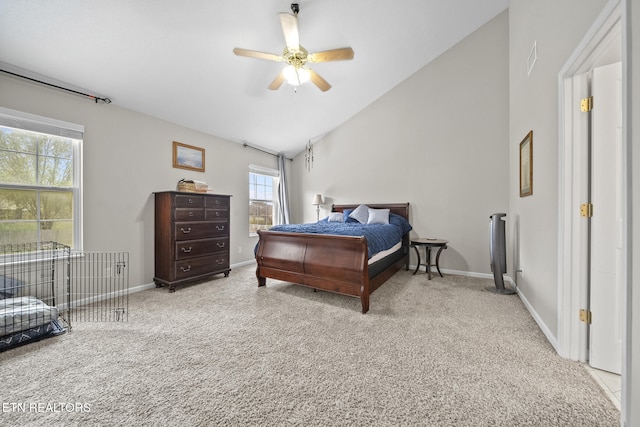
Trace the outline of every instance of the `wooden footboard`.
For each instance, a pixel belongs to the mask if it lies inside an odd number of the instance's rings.
[[[366,238],[361,237],[279,232],[259,231],[260,241],[256,255],[258,266],[256,274],[258,278],[259,286],[265,286],[267,277],[290,282],[341,294],[361,297],[363,312],[368,311],[369,281],[367,265],[368,258]]]
[[[265,286],[267,277],[327,291],[360,298],[362,306],[362,313],[369,311],[369,297],[372,292],[400,269],[404,264],[408,265],[408,249],[404,258],[373,278],[369,279],[368,262],[368,252],[366,239],[362,237],[267,231],[258,231],[259,242],[256,254],[257,267],[256,274],[259,286]],[[378,205],[368,205],[375,208],[391,207],[392,211],[408,218],[408,203],[404,204]],[[333,210],[340,211],[358,206],[356,205],[334,205]],[[405,235],[404,243],[409,242]]]

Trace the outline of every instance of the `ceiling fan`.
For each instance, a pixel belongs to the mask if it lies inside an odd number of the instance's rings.
[[[293,13],[278,13],[286,45],[281,55],[239,48],[234,48],[233,52],[237,55],[279,62],[284,62],[288,64],[268,86],[269,90],[277,90],[286,81],[292,85],[297,86],[310,80],[323,92],[328,91],[332,86],[316,72],[306,66],[307,63],[317,63],[322,62],[353,59],[355,53],[351,47],[347,47],[318,52],[310,54],[299,42],[299,37],[297,16],[300,6],[296,3],[291,3],[291,9]]]

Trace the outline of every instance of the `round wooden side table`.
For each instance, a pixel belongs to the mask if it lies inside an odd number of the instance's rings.
[[[439,267],[439,259],[442,251],[447,248],[448,240],[425,238],[412,238],[410,244],[410,246],[414,248],[417,256],[417,265],[413,274],[415,275],[418,271],[421,265],[426,265],[426,272],[430,281],[431,279],[431,267],[435,266],[439,275],[443,277]],[[425,247],[426,258],[425,264],[422,264],[419,249],[420,245]],[[431,252],[432,248],[438,248],[435,259],[435,263],[432,263],[432,259]]]

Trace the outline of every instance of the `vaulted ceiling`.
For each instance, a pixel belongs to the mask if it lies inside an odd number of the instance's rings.
[[[333,86],[325,93],[309,82],[297,88],[284,84],[277,92],[266,89],[285,64],[233,55],[233,48],[238,47],[281,55],[285,44],[277,13],[291,11],[291,1],[283,0],[29,0],[0,0],[0,61],[3,68],[20,69],[110,98],[112,104],[163,119],[239,143],[245,141],[271,151],[294,155],[302,150],[308,140],[314,141],[334,129],[508,7],[509,0],[299,0],[298,17],[300,42],[310,53],[349,46],[356,52],[353,60],[313,64],[312,68]]]

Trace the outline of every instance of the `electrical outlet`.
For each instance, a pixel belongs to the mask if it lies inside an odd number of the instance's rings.
[[[238,254],[242,253],[242,248],[240,245],[238,248]]]

